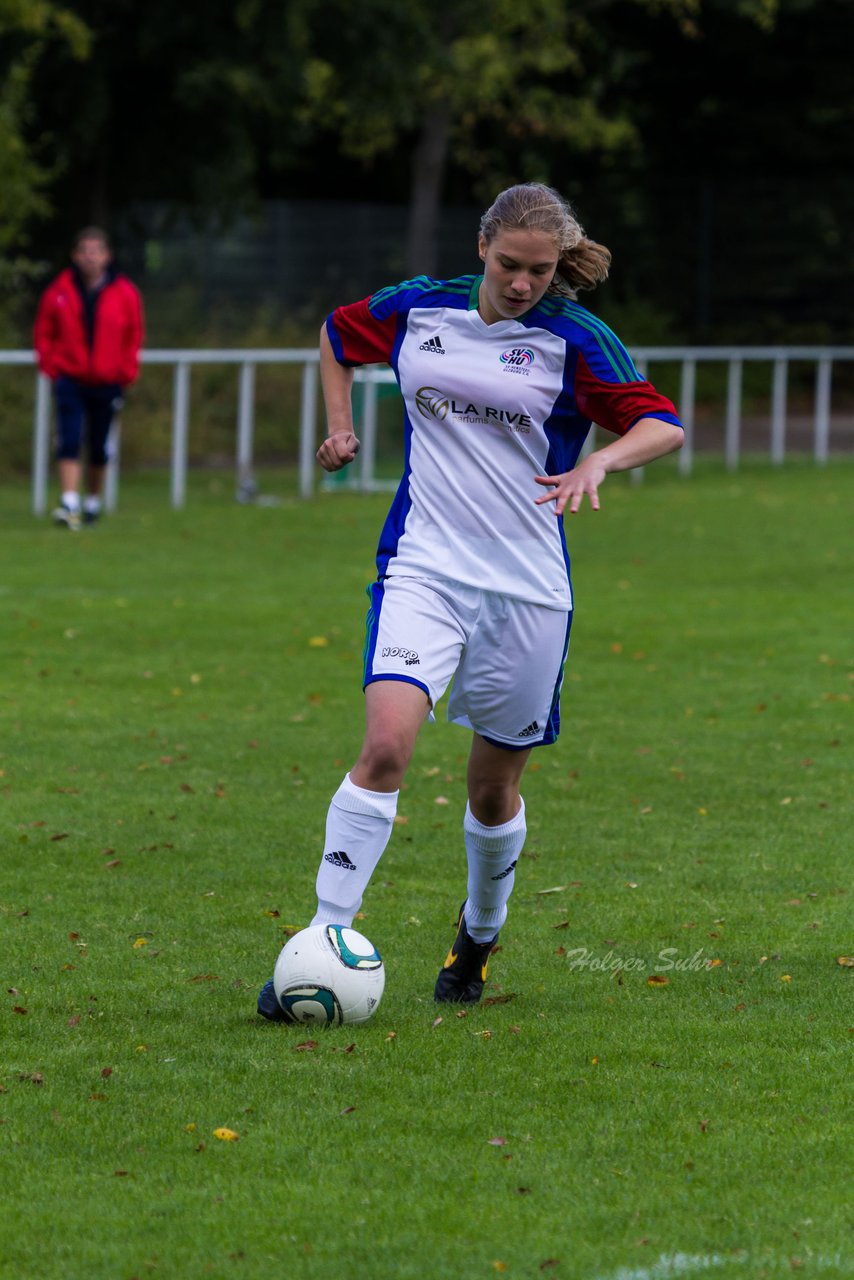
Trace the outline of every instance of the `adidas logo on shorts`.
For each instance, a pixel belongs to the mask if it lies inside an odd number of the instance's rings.
[[[342,851],[331,851],[325,855],[325,860],[331,863],[332,865],[345,870],[357,870],[356,864],[352,862],[347,853]]]
[[[445,351],[440,338],[437,334],[419,346],[419,350],[431,352],[444,355]]]
[[[520,738],[529,738],[539,733],[540,729],[537,721],[535,720],[516,736]]]

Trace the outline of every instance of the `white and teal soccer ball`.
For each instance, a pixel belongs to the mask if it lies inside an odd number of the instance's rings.
[[[290,938],[280,953],[274,969],[273,983],[276,996],[288,1022],[321,1025],[359,1024],[368,1020],[376,1010],[384,991],[385,971],[380,954],[368,939],[352,928],[335,925],[315,925],[302,930]]]

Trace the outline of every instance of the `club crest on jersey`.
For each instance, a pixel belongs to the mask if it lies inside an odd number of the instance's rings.
[[[500,360],[504,367],[504,371],[528,376],[530,367],[535,359],[535,352],[529,348],[513,347],[501,353]]]

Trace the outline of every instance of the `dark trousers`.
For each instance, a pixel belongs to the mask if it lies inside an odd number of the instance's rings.
[[[108,459],[108,437],[114,417],[122,405],[121,387],[116,384],[89,386],[63,374],[55,380],[54,387],[56,402],[56,459],[79,460],[85,436],[89,463],[96,467],[106,466]]]

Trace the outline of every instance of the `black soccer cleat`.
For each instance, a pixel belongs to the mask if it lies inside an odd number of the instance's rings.
[[[286,1021],[285,1015],[276,996],[272,978],[262,988],[258,996],[257,1009],[258,1013],[266,1019],[272,1021]]]
[[[486,978],[489,959],[492,951],[498,942],[499,934],[485,943],[478,943],[470,937],[466,928],[463,903],[459,914],[457,935],[437,979],[434,992],[435,1002],[476,1003],[481,999]]]

